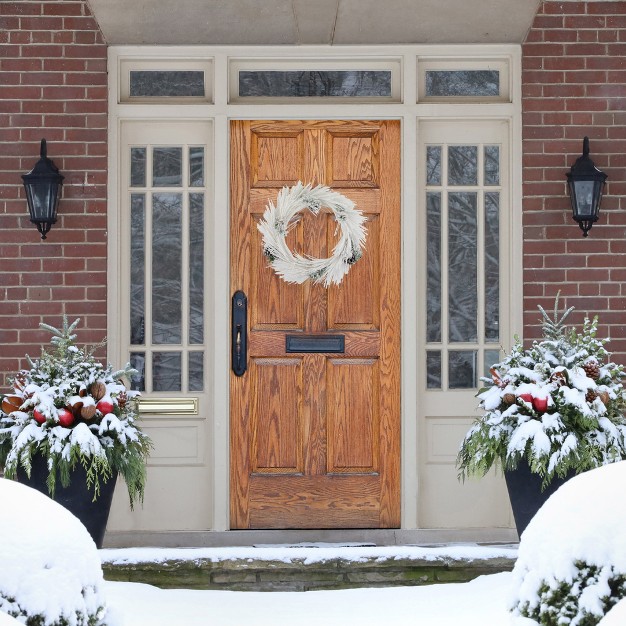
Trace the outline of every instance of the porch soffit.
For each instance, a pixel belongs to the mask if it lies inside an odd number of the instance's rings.
[[[135,44],[162,45],[328,45],[486,43],[522,43],[541,0],[131,0],[88,0],[107,42],[114,45]]]

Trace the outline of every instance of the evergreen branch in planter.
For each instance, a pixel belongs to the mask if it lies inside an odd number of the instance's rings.
[[[566,328],[565,322],[574,307],[558,313],[558,294],[552,319],[541,306],[543,337],[525,350],[518,336],[509,355],[491,368],[492,377],[481,379],[488,384],[477,395],[483,415],[476,420],[464,438],[457,459],[458,477],[464,480],[467,476],[484,476],[494,465],[506,470],[515,469],[522,459],[526,460],[532,472],[542,476],[544,488],[556,476],[563,478],[571,471],[578,473],[626,458],[626,420],[623,413],[626,406],[626,393],[622,384],[623,366],[613,363],[605,347],[608,339],[597,339],[598,318],[585,319],[581,331]]]
[[[137,425],[139,393],[127,389],[121,381],[135,372],[128,363],[124,369],[115,371],[110,365],[105,366],[92,355],[104,342],[91,349],[76,347],[74,331],[79,323],[78,319],[70,324],[64,315],[62,329],[41,323],[42,328],[52,333],[51,347],[34,360],[27,356],[30,369],[19,371],[12,381],[13,391],[3,397],[0,413],[0,462],[7,478],[15,478],[19,466],[30,476],[33,457],[39,455],[46,459],[49,472],[47,482],[49,494],[53,497],[58,480],[64,488],[70,484],[72,470],[79,464],[85,467],[88,487],[95,502],[100,492],[100,486],[118,472],[127,484],[131,508],[137,502],[143,502],[146,478],[146,464],[152,445],[150,440]]]

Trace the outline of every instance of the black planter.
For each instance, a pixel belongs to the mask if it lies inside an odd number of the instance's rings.
[[[530,521],[541,507],[554,492],[576,473],[571,472],[564,478],[555,477],[542,491],[541,487],[543,478],[537,474],[532,473],[526,461],[522,459],[515,470],[504,470],[505,477],[518,534],[520,537]]]
[[[97,500],[93,502],[93,491],[87,490],[87,481],[86,470],[78,463],[70,475],[71,481],[66,489],[61,485],[60,478],[57,476],[54,500],[66,508],[80,520],[86,528],[99,549],[102,546],[117,477],[117,472],[105,483],[101,482],[100,487],[100,494]],[[32,460],[32,469],[30,479],[22,469],[18,467],[17,481],[49,496],[46,481],[49,474],[45,458],[39,455],[35,455]]]

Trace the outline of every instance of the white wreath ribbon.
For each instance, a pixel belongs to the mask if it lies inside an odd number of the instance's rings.
[[[276,205],[269,201],[262,219],[257,226],[262,235],[263,252],[269,260],[269,264],[282,279],[289,283],[301,284],[308,280],[328,286],[332,284],[340,284],[352,265],[361,258],[367,232],[364,226],[366,218],[350,199],[322,185],[314,187],[310,184],[304,185],[299,181],[295,186],[282,188],[277,197]],[[339,241],[333,250],[332,256],[326,259],[319,259],[292,252],[286,243],[286,236],[299,220],[299,213],[307,208],[316,216],[322,207],[328,207],[333,213],[341,234]]]

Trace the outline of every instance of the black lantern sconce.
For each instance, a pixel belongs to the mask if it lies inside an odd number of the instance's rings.
[[[584,237],[588,237],[588,232],[599,217],[600,204],[607,175],[596,167],[589,157],[589,139],[585,135],[583,143],[583,154],[576,161],[567,174],[567,181],[573,215],[573,219],[578,222]]]
[[[46,140],[42,138],[39,160],[30,172],[22,176],[24,184],[30,216],[30,221],[36,225],[44,240],[51,227],[57,221],[57,210],[64,176],[60,174],[58,169],[47,156]]]

